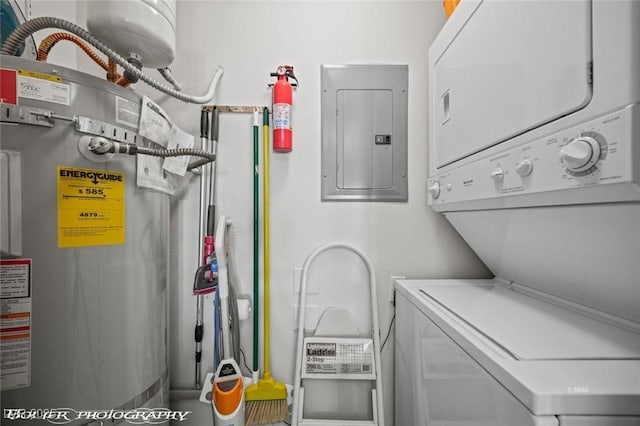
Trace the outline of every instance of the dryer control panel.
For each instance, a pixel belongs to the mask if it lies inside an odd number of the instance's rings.
[[[572,204],[587,202],[603,202],[640,200],[640,187],[637,183],[625,186],[611,184],[632,183],[639,178],[633,168],[639,169],[640,151],[639,139],[640,135],[633,130],[640,125],[640,105],[633,105],[619,111],[541,139],[534,140],[489,156],[481,157],[482,153],[475,154],[478,160],[428,179],[429,203],[437,210],[447,210],[446,205],[465,202],[465,209],[475,208],[468,203],[483,200],[494,200],[479,204],[477,208],[510,207],[533,205]],[[584,189],[570,194],[565,190]],[[600,187],[606,187],[606,196]]]

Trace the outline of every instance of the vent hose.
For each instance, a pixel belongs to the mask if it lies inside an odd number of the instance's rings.
[[[115,62],[131,74],[143,81],[152,87],[164,93],[184,102],[198,104],[205,104],[210,102],[213,98],[216,87],[223,73],[223,69],[219,67],[216,69],[208,90],[204,95],[200,96],[187,95],[161,83],[148,76],[131,64],[124,58],[118,54],[104,43],[92,35],[86,30],[79,26],[71,22],[55,17],[38,17],[22,24],[11,33],[3,45],[0,53],[7,55],[14,55],[24,40],[37,31],[49,28],[58,28],[72,33],[86,41]]]

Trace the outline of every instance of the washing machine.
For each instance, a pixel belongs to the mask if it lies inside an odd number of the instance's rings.
[[[640,29],[640,3],[633,1],[510,2],[462,1],[429,49],[429,161],[428,198],[430,207],[442,213],[496,277],[489,280],[406,280],[397,282],[396,367],[396,425],[457,426],[619,426],[640,425]]]

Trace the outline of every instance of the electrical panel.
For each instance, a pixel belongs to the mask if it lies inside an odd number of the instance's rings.
[[[322,99],[322,201],[407,201],[407,109],[408,65],[323,65],[321,71]]]

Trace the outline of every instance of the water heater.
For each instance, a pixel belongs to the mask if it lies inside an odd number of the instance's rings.
[[[106,43],[119,54],[124,57],[138,56],[144,67],[157,68],[166,67],[172,63],[175,55],[176,45],[176,0],[149,0],[109,1],[100,0],[87,2],[87,25],[90,32],[95,36]]]
[[[129,410],[157,409],[168,406],[168,330],[169,196],[137,186],[137,164],[131,157],[115,157],[108,161],[89,160],[78,151],[83,140],[104,134],[117,141],[141,141],[138,124],[143,96],[98,78],[56,65],[2,55],[0,119],[0,347],[0,423],[13,425],[48,424],[43,415],[56,408],[77,425],[90,421],[83,412],[99,410],[106,426]]]

